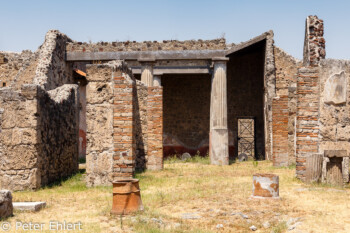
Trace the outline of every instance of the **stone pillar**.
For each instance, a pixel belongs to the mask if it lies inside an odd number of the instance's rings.
[[[141,68],[141,82],[145,84],[147,86],[152,87],[153,85],[153,68],[155,61],[154,59],[141,59],[137,60],[139,61],[142,67]]]
[[[222,57],[218,58],[213,58],[213,71],[211,83],[211,94],[210,117],[210,121],[209,152],[211,164],[220,165],[229,165],[228,135],[227,116],[227,91],[226,68],[226,64],[229,58]]]

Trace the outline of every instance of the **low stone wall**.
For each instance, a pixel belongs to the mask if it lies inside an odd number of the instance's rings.
[[[107,52],[130,51],[143,51],[176,50],[221,50],[227,48],[226,41],[223,37],[219,39],[209,40],[187,40],[183,41],[173,40],[153,41],[135,42],[137,41],[114,42],[101,42],[97,43],[75,42],[68,42],[66,50],[70,52]]]

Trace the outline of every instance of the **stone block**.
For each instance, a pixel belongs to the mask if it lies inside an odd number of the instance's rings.
[[[325,84],[324,91],[324,101],[326,104],[330,104],[337,105],[346,103],[347,97],[347,78],[344,71],[341,72],[337,74],[334,74],[328,78]]]
[[[46,207],[46,202],[14,202],[13,204],[13,208],[18,211],[24,211],[37,212],[43,208]]]
[[[13,215],[12,195],[9,190],[0,190],[0,219],[3,219],[9,217]]]
[[[36,167],[37,165],[38,154],[36,150],[33,145],[17,145],[12,147],[8,147],[3,153],[0,163],[1,168],[7,170],[13,169],[18,170],[30,169]]]

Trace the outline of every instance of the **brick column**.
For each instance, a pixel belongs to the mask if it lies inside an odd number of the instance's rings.
[[[314,154],[318,153],[319,145],[319,126],[318,122],[319,118],[319,98],[320,94],[319,85],[319,74],[317,68],[300,68],[298,72],[297,87],[297,110],[296,114],[297,118],[296,129],[296,174],[298,178],[305,180],[306,164],[306,157],[310,154]]]
[[[152,170],[159,170],[163,169],[163,89],[160,85],[156,87],[148,87],[147,113],[148,142],[147,157],[146,168]]]
[[[288,166],[288,116],[289,118],[288,109],[288,96],[279,96],[281,97],[274,98],[272,102],[272,121],[273,143],[273,158],[272,156],[274,166]]]
[[[228,58],[223,57],[221,58],[213,58],[214,68],[212,78],[211,94],[210,117],[210,123],[209,152],[211,164],[222,165],[229,165],[228,135],[227,118],[227,90],[226,69],[226,65]]]
[[[114,113],[113,124],[114,132],[113,134],[114,142],[113,173],[113,179],[125,179],[133,177],[135,168],[135,150],[136,146],[133,134],[134,123],[133,116],[133,93],[134,83],[124,77],[114,77]]]

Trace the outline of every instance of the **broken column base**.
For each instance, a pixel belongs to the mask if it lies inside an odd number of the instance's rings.
[[[279,194],[279,176],[272,174],[254,174],[253,177],[253,192],[251,198],[264,199],[280,199]]]

